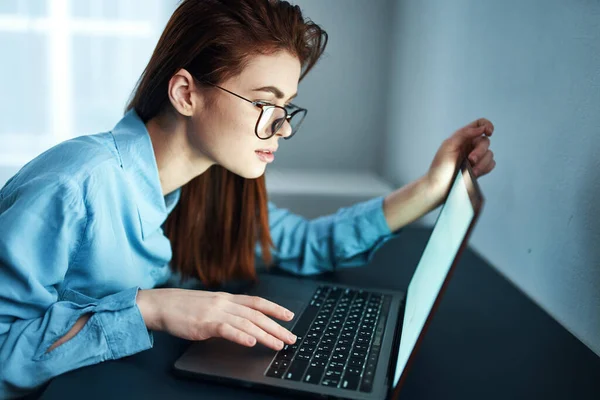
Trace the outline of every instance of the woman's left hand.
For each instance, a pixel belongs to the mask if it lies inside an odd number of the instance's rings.
[[[493,124],[488,120],[484,118],[480,118],[458,130],[450,137],[445,140],[437,152],[426,176],[430,189],[430,193],[433,197],[442,201],[450,187],[452,178],[457,164],[467,154],[472,166],[474,174],[478,177],[484,176],[493,170],[496,164],[493,156],[493,152],[489,149],[490,145],[490,137],[494,130]]]

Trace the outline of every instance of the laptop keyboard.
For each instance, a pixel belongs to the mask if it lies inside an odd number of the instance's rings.
[[[384,329],[391,300],[391,296],[360,290],[354,290],[329,286],[319,286],[315,292],[309,304],[291,331],[298,336],[295,345],[287,345],[276,354],[265,374],[270,377],[363,392],[371,392]]]

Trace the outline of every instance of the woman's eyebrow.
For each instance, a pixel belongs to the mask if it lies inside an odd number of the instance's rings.
[[[265,86],[267,87],[263,87],[252,90],[255,91],[269,92],[275,95],[277,99],[282,99],[284,98],[284,94],[281,90],[276,87],[272,86]],[[293,94],[288,100],[289,101],[296,97],[297,93]]]

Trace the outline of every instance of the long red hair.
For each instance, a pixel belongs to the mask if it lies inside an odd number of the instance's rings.
[[[199,79],[216,84],[240,74],[250,57],[257,54],[272,54],[279,51],[286,51],[298,57],[303,67],[300,80],[311,70],[322,54],[327,43],[327,34],[319,26],[304,18],[299,7],[281,0],[184,0],[174,12],[160,38],[149,62],[138,82],[127,108],[135,110],[145,123],[170,105],[167,92],[170,78],[182,67]],[[271,249],[273,245],[269,230],[265,176],[255,179],[245,179],[216,164],[182,187],[180,201],[165,222],[164,228],[173,248],[172,268],[184,278],[197,277],[207,286],[216,286],[230,279],[255,279],[255,247],[260,244],[263,260],[267,266],[272,263]]]

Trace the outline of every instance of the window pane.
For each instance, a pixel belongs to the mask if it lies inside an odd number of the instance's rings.
[[[19,0],[2,0],[4,1],[0,1],[0,14],[14,14],[18,13]]]
[[[0,0],[0,14],[18,14],[24,16],[34,17],[46,15],[46,0]]]
[[[74,126],[75,135],[88,134],[112,129],[115,123],[121,118],[128,99],[151,54],[155,43],[149,39],[132,37],[117,37],[75,36],[73,40],[73,54],[74,102],[73,106]]]
[[[0,85],[2,92],[0,99],[0,108],[2,115],[7,116],[0,125],[0,134],[27,134],[42,135],[48,133],[49,121],[48,109],[47,60],[47,39],[45,35],[37,33],[5,32],[0,32],[0,47],[3,53],[8,56],[3,57],[0,78]]]
[[[142,2],[139,0],[78,0],[76,1],[71,1],[72,16],[80,18],[94,18],[114,20],[148,20],[154,18],[153,9],[153,4],[150,2]]]

